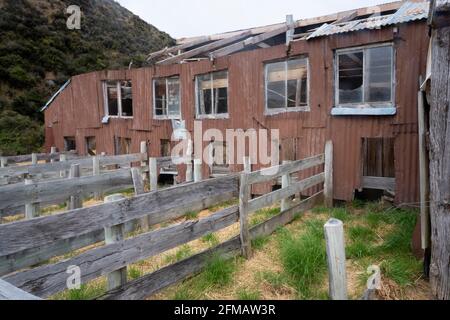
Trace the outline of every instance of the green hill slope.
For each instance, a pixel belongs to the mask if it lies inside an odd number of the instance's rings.
[[[70,76],[91,71],[112,68],[128,67],[131,61],[133,67],[141,66],[146,54],[174,44],[174,40],[167,34],[158,30],[112,0],[0,0],[0,155],[28,153],[35,151],[42,145],[42,124],[43,116],[39,111],[45,102]],[[68,16],[65,9],[70,5],[79,5],[82,11],[81,30],[67,30],[66,23]],[[23,131],[23,127],[34,129]],[[29,136],[23,137],[25,131]]]

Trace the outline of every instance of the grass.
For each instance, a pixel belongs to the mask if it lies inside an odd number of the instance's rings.
[[[256,211],[252,216],[250,222],[250,226],[254,226],[267,220],[280,213],[281,212],[279,207],[274,207],[272,208],[266,208]]]
[[[405,286],[410,285],[417,279],[417,275],[421,272],[421,263],[411,255],[401,255],[392,257],[384,261],[381,265],[381,269],[384,275],[395,281],[395,282],[401,286]]]
[[[255,300],[260,300],[260,297],[261,295],[259,291],[253,291],[241,289],[241,290],[238,291],[237,295],[237,299],[240,300],[244,300],[248,301]]]
[[[106,282],[102,282],[100,283],[96,283],[82,284],[79,289],[74,289],[68,290],[56,295],[54,299],[61,300],[91,300],[103,294],[106,290]]]
[[[306,229],[304,233],[298,236],[288,233],[282,234],[279,240],[280,248],[280,255],[284,270],[289,277],[291,283],[297,290],[300,297],[305,298],[311,295],[312,287],[320,282],[323,278],[326,267],[326,255],[322,229],[323,227],[323,220],[315,219],[306,222]]]
[[[230,283],[232,279],[232,276],[235,270],[235,265],[232,260],[223,258],[219,255],[213,255],[209,260],[206,265],[205,269],[202,275],[205,282],[208,286],[218,286],[222,287]]]
[[[192,255],[192,250],[190,246],[188,245],[183,245],[173,254],[167,255],[165,258],[165,262],[169,264],[172,264],[185,259]]]
[[[129,266],[128,269],[128,277],[130,280],[134,280],[139,278],[143,276],[143,273],[141,269],[133,266]]]
[[[368,242],[373,241],[376,237],[376,235],[374,231],[370,228],[365,226],[358,225],[356,226],[352,226],[347,230],[350,239],[355,242],[359,241],[364,242]]]
[[[184,215],[187,220],[194,220],[198,218],[199,214],[199,212],[197,211],[190,211],[188,212]]]
[[[258,237],[257,237],[251,241],[252,247],[252,248],[256,250],[260,250],[268,243],[269,239],[269,237],[267,236],[260,236]]]
[[[218,245],[219,243],[219,238],[213,233],[209,233],[201,238],[202,242],[206,243],[207,244],[211,247],[214,247]]]

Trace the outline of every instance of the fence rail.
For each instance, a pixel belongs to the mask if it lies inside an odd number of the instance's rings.
[[[81,269],[81,282],[85,283],[99,277],[122,271],[130,264],[147,259],[216,231],[240,222],[240,234],[216,247],[128,283],[122,278],[117,288],[109,286],[107,292],[101,299],[141,299],[200,271],[211,254],[216,253],[227,256],[237,255],[240,251],[247,257],[251,257],[251,240],[258,236],[272,234],[278,227],[290,222],[300,213],[323,201],[324,191],[319,192],[305,200],[296,199],[285,202],[281,213],[252,228],[248,228],[248,218],[253,211],[276,203],[324,182],[327,173],[321,173],[294,183],[283,183],[284,188],[251,200],[251,184],[270,180],[281,176],[286,177],[299,171],[323,164],[326,160],[324,154],[314,157],[255,172],[247,172],[201,181],[197,174],[197,181],[87,208],[82,208],[56,215],[0,225],[1,240],[0,245],[0,275],[10,284],[37,296],[46,298],[66,289],[67,267],[75,265]],[[49,264],[48,259],[103,240],[108,229],[122,226],[128,222],[146,218],[150,227],[171,221],[195,210],[201,210],[239,196],[239,205],[226,208],[201,219],[174,224],[127,237],[121,237],[112,242],[102,243],[73,257]],[[48,263],[27,270],[21,270],[46,261]]]

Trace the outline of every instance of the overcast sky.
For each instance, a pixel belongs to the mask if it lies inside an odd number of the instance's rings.
[[[389,2],[393,0],[116,0],[122,5],[152,25],[176,38],[206,35],[271,24],[285,21],[286,14],[293,14],[295,19],[314,17],[332,13]]]

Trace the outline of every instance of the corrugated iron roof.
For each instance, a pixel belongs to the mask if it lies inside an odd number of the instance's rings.
[[[340,23],[334,24],[324,24],[320,27],[317,30],[307,37],[307,40],[320,37],[367,29],[376,29],[391,25],[394,25],[428,18],[429,6],[429,2],[406,2],[394,13],[389,15],[373,17],[364,19]]]

